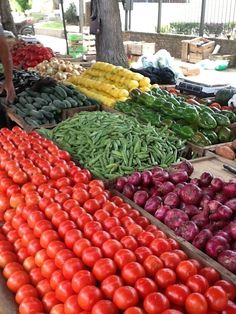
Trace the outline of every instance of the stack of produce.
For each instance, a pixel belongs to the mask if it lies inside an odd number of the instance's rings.
[[[16,294],[16,301],[19,305],[19,313],[65,313],[76,314],[83,313],[100,314],[159,313],[191,314],[220,313],[234,313],[236,306],[234,302],[236,292],[234,286],[229,282],[221,279],[217,271],[210,267],[202,267],[196,259],[189,259],[175,240],[168,237],[119,197],[112,197],[101,181],[92,179],[89,171],[75,166],[67,152],[58,149],[51,141],[44,139],[35,133],[28,134],[15,127],[12,131],[5,129],[1,130],[0,142],[2,146],[0,153],[1,171],[1,195],[0,210],[4,211],[0,239],[0,264],[9,289]]]
[[[227,106],[229,105],[229,101],[236,93],[236,88],[232,87],[226,87],[228,88],[224,88],[218,91],[217,92],[215,96],[215,101],[220,104],[219,105],[223,106]]]
[[[235,160],[236,162],[236,141],[235,139],[232,143],[228,143],[224,145],[220,145],[220,146],[215,148],[214,152],[218,155],[225,158],[231,160]]]
[[[159,167],[142,173],[136,172],[129,177],[122,177],[117,180],[116,187],[122,193],[168,226],[178,235],[190,242],[198,248],[206,252],[211,257],[216,259],[229,270],[236,274],[236,182],[224,182],[219,178],[213,178],[211,174],[204,172],[198,179],[189,177],[193,171],[193,167],[188,161],[184,161],[171,171],[167,172]]]
[[[69,61],[64,61],[63,59],[53,58],[50,61],[46,60],[40,63],[34,68],[31,68],[28,70],[33,71],[37,71],[42,76],[48,76],[53,78],[59,81],[64,81],[68,79],[69,77],[73,76],[77,76],[86,70],[82,67],[83,66],[73,64]]]
[[[130,92],[131,99],[129,99],[124,102],[119,102],[115,105],[115,109],[134,116],[141,121],[150,123],[156,125],[166,125],[181,138],[186,139],[200,146],[206,146],[219,143],[228,142],[234,139],[234,136],[229,128],[230,124],[236,121],[236,113],[229,111],[221,111],[216,108],[210,108],[204,105],[193,105],[186,102],[180,97],[159,88],[154,88],[149,92],[142,93],[137,89]]]
[[[26,44],[20,44],[20,46],[17,44],[15,48],[14,46],[11,52],[14,66],[16,66],[25,69],[32,68],[36,66],[40,63],[45,60],[50,60],[54,55],[53,51],[49,48],[43,47],[42,45],[36,44],[28,44],[24,43]]]
[[[79,90],[89,97],[101,102],[103,104],[108,106],[113,107],[116,101],[125,101],[129,96],[130,91],[136,88],[140,88],[141,91],[149,91],[151,86],[150,83],[150,79],[143,76],[142,74],[134,73],[127,69],[107,63],[97,62],[88,69],[80,76],[73,76],[67,81],[77,86]]]
[[[94,101],[89,99],[84,95],[83,95],[71,86],[66,86],[63,84],[57,84],[53,82],[54,86],[47,86],[47,80],[39,80],[37,84],[41,88],[37,91],[31,89],[27,89],[19,94],[18,95],[14,103],[10,107],[16,114],[23,118],[26,123],[27,124],[33,127],[37,127],[44,124],[55,124],[61,121],[61,114],[63,109],[74,107],[88,106],[96,103]],[[34,89],[37,87],[34,85]]]
[[[150,168],[153,165],[160,165],[167,167],[178,160],[180,152],[183,148],[183,142],[164,128],[158,129],[148,124],[145,128],[136,119],[124,115],[98,111],[96,112],[83,112],[58,124],[53,130],[40,130],[40,132],[55,141],[58,145],[72,154],[84,167],[88,167],[95,176],[102,178],[111,179],[126,174],[130,174],[136,169],[142,170]]]

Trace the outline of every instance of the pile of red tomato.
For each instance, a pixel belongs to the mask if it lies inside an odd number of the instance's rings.
[[[116,314],[120,313],[131,314],[178,314],[182,313],[197,314],[236,314],[235,298],[236,288],[230,283],[221,279],[218,273],[211,267],[202,267],[197,260],[189,259],[175,240],[169,238],[161,231],[138,212],[120,198],[112,195],[106,190],[102,181],[93,180],[89,171],[75,166],[68,153],[59,149],[50,141],[33,132],[28,134],[15,126],[12,131],[5,129],[0,130],[0,206],[3,223],[0,235],[0,266],[7,281],[8,288],[16,294],[15,298],[19,306],[19,314],[43,313],[60,314]]]

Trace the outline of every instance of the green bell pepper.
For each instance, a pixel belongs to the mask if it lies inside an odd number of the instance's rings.
[[[232,132],[229,128],[225,127],[221,127],[218,131],[218,137],[220,142],[222,143],[231,141],[232,137]]]
[[[147,107],[151,108],[156,99],[155,97],[145,92],[141,94],[137,99],[138,103],[145,105]]]
[[[176,109],[182,114],[181,118],[185,120],[187,123],[192,124],[197,124],[199,120],[199,114],[195,106],[187,105],[186,105],[184,109],[184,111],[182,108]]]
[[[230,120],[231,124],[232,123],[236,122],[236,114],[234,112],[226,110],[222,110],[221,113],[222,115],[227,116]]]
[[[176,133],[180,138],[184,139],[189,140],[194,136],[194,132],[192,128],[188,126],[185,125],[173,124],[171,128],[172,131]]]
[[[209,139],[212,145],[219,143],[218,137],[216,132],[212,130],[200,129],[199,131],[206,137]]]
[[[226,127],[230,125],[230,121],[228,117],[222,114],[218,113],[215,113],[212,115],[216,121],[218,126],[226,126]]]
[[[201,128],[206,129],[215,129],[217,127],[217,123],[214,117],[213,116],[213,115],[206,111],[201,111],[203,112],[200,112],[199,116],[199,120],[198,124]]]
[[[191,140],[191,142],[193,142],[195,144],[199,146],[207,146],[211,145],[211,143],[209,139],[204,135],[200,132],[199,131],[195,133]]]

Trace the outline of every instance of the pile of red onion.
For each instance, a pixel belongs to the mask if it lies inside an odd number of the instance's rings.
[[[189,161],[184,161],[169,172],[159,167],[154,168],[152,171],[136,172],[130,176],[117,179],[116,185],[116,189],[161,221],[174,231],[179,236],[190,242],[196,247],[218,261],[233,273],[236,273],[236,181],[225,182],[219,178],[213,178],[210,173],[205,172],[198,178],[191,179],[190,177],[193,172],[193,166]]]

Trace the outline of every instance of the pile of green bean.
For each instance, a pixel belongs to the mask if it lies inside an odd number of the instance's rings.
[[[95,111],[97,112],[82,112],[60,123],[52,130],[41,129],[40,133],[50,138],[63,149],[68,151],[81,165],[87,168],[96,176],[105,179],[112,179],[119,176],[130,174],[136,170],[140,171],[151,168],[155,165],[159,165],[163,167],[167,167],[178,160],[180,151],[183,149],[184,142],[179,139],[166,128],[157,128],[148,124],[144,126],[138,122],[135,118],[121,114]]]

